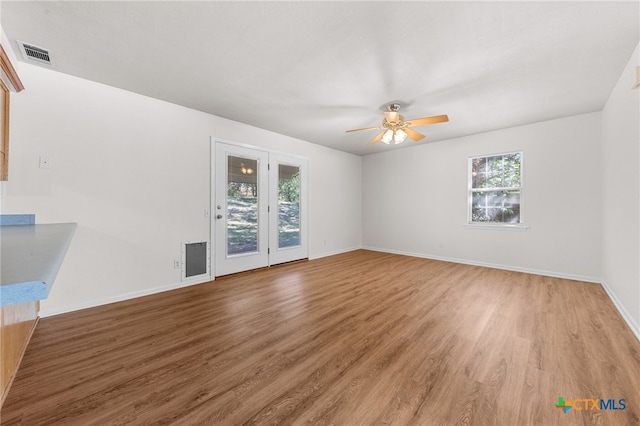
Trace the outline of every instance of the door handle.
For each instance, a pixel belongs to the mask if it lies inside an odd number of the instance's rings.
[[[218,219],[222,219],[224,217],[220,214],[219,214],[215,217]]]

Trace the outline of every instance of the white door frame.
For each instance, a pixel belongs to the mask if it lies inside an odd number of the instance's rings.
[[[223,275],[269,266],[268,252],[269,248],[269,178],[268,167],[269,155],[267,151],[255,149],[222,143],[216,143],[214,148],[215,152],[214,171],[215,180],[214,195],[217,191],[221,193],[215,195],[214,202],[211,207],[214,230],[216,237],[212,245],[215,249],[214,260],[216,274]],[[255,212],[257,223],[255,239],[256,245],[255,250],[233,254],[228,253],[228,199],[227,195],[228,159],[232,156],[256,161],[256,170],[250,170],[248,174],[238,176],[246,176],[251,180],[255,179],[257,186],[257,208]]]
[[[216,266],[219,249],[219,239],[217,233],[216,218],[218,214],[216,192],[217,173],[216,162],[216,144],[223,144],[228,145],[240,152],[244,148],[256,151],[266,152],[274,160],[274,164],[281,162],[299,165],[301,169],[301,198],[300,202],[301,242],[300,247],[292,248],[278,249],[277,228],[277,202],[274,204],[273,192],[277,201],[277,191],[272,191],[272,187],[278,188],[269,181],[269,202],[271,210],[269,217],[269,228],[273,230],[274,222],[276,231],[270,230],[268,246],[270,252],[275,255],[268,258],[267,266],[289,261],[307,258],[309,243],[308,237],[309,233],[308,227],[309,221],[309,162],[307,157],[267,149],[253,145],[236,142],[216,137],[210,137],[210,143],[211,147],[210,152],[211,157],[210,186],[210,233],[211,261],[210,265],[211,279],[224,274],[217,270]],[[271,171],[270,181],[273,181],[274,172]],[[277,176],[277,166],[273,165],[271,167],[276,169],[275,176]]]
[[[269,204],[271,210],[269,216],[270,250],[269,259],[270,265],[273,265],[308,258],[308,185],[308,160],[302,157],[270,152],[269,159],[270,171],[269,196],[270,200]],[[279,164],[298,167],[300,174],[300,202],[299,206],[300,224],[300,244],[295,246],[279,248],[279,196],[278,192]]]

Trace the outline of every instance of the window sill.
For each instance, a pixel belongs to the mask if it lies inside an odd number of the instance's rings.
[[[506,224],[490,223],[492,224],[484,223],[468,223],[463,226],[468,228],[475,229],[499,230],[506,231],[522,231],[520,232],[526,231],[531,227],[524,224]]]

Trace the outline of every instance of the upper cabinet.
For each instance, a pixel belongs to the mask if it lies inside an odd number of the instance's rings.
[[[25,88],[21,82],[2,45],[0,43],[0,140],[0,180],[4,181],[8,180],[9,151],[9,124],[10,102],[10,92],[19,92]]]

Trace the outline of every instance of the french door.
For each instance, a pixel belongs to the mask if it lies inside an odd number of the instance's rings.
[[[215,142],[213,213],[215,275],[219,276],[300,259],[308,257],[307,226],[307,159],[219,142]]]
[[[269,157],[269,188],[270,204],[269,229],[270,233],[269,242],[269,259],[271,265],[307,258],[308,254],[307,229],[307,160],[296,157],[271,153]]]

